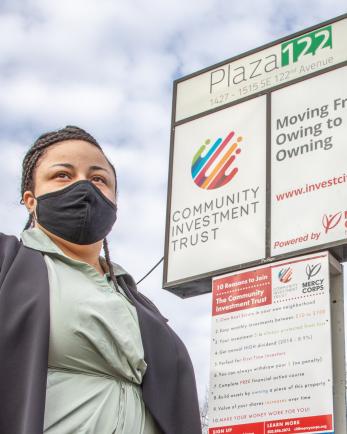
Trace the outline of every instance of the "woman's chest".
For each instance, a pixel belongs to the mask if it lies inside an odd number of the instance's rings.
[[[55,261],[49,257],[45,257],[48,270],[50,289],[50,329],[49,352],[49,366],[57,368],[109,376],[123,377],[140,385],[147,366],[144,360],[143,348],[136,310],[134,306],[121,294],[113,291],[111,286],[107,282],[89,275],[82,270],[76,269],[60,261]]]

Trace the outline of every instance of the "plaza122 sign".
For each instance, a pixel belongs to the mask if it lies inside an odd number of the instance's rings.
[[[175,121],[179,121],[222,106],[257,93],[294,80],[303,78],[308,75],[345,61],[347,57],[345,43],[347,36],[347,19],[341,19],[335,22],[319,26],[311,31],[305,31],[296,37],[289,37],[282,41],[243,55],[179,80],[176,83],[177,87],[175,111]]]
[[[299,251],[306,252],[316,250],[320,247],[333,247],[345,244],[347,225],[347,208],[342,208],[347,201],[347,171],[343,170],[347,157],[347,51],[344,44],[347,39],[347,17],[343,16],[264,47],[176,81],[174,87],[173,120],[171,142],[163,287],[183,297],[202,293],[211,290],[211,277],[229,271],[244,268],[291,255]]]

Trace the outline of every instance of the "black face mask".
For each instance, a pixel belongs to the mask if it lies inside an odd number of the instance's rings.
[[[52,233],[72,243],[83,245],[91,244],[101,240],[109,233],[117,217],[117,206],[110,200],[91,182],[87,180],[80,180],[62,189],[38,196],[37,198],[36,216],[39,224]]]

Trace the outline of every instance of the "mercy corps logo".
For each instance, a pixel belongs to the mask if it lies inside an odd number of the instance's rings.
[[[212,145],[210,139],[207,139],[194,156],[192,163],[191,172],[194,182],[199,188],[210,190],[219,188],[227,184],[234,178],[238,171],[237,167],[231,167],[237,156],[241,151],[239,144],[244,139],[240,136],[235,139],[237,140],[232,140],[235,135],[235,131],[231,131],[223,140],[220,136]]]
[[[324,233],[326,234],[331,230],[343,224],[346,231],[347,233],[347,211],[340,211],[335,213],[329,214],[324,214],[322,218],[322,225],[324,229]]]
[[[322,278],[318,278],[319,276],[318,275],[321,270],[323,264],[319,263],[315,263],[317,264],[307,264],[305,269],[307,277],[307,281],[302,283],[302,293],[312,293],[317,292],[324,291],[324,279]]]
[[[334,214],[324,214],[323,218],[322,219],[322,224],[326,233],[328,233],[328,231],[334,228],[340,223],[342,216],[342,212],[338,212]]]
[[[309,280],[313,279],[311,278],[317,275],[321,269],[321,264],[319,263],[317,264],[307,264],[306,269],[306,273],[308,280]]]

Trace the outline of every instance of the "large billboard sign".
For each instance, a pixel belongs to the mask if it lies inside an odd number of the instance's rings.
[[[333,264],[341,274],[341,265],[325,251],[228,274],[213,278],[212,301],[211,365],[209,395],[209,434],[244,433],[254,434],[339,433],[345,433],[345,393],[344,348],[338,353],[332,342],[332,333],[339,320],[337,313],[331,308],[339,301],[339,310],[343,313],[342,284],[337,294],[330,278]],[[336,393],[341,382],[342,397]],[[337,368],[337,360],[341,361],[341,372]],[[341,405],[333,405],[342,399]]]
[[[211,277],[224,273],[323,248],[334,248],[338,255],[347,240],[347,171],[344,166],[347,158],[347,19],[345,15],[220,64],[175,81],[174,90],[164,267],[164,287],[183,297],[195,295],[211,290]]]

